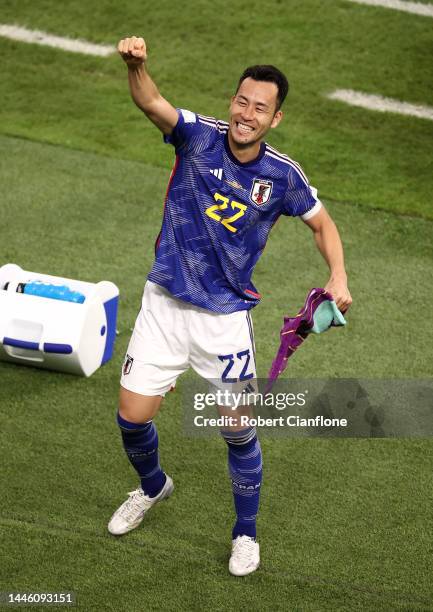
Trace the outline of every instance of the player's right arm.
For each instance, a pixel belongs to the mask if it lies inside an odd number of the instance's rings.
[[[153,81],[147,72],[145,64],[147,57],[146,45],[143,38],[134,37],[122,39],[118,45],[118,51],[128,68],[128,80],[131,95],[135,103],[158,128],[166,135],[170,135],[178,121],[178,114],[176,110],[166,99],[162,97]]]

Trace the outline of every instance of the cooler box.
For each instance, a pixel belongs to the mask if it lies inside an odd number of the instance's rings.
[[[88,377],[112,357],[116,333],[116,325],[119,291],[116,285],[108,281],[92,283],[27,271],[14,264],[6,264],[0,268],[0,360],[55,370]],[[17,293],[17,284],[38,281],[55,285],[64,285],[84,295],[84,303],[77,303],[22,293]]]

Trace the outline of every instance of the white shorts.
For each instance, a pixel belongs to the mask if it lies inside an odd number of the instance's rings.
[[[141,309],[138,315],[122,368],[121,386],[133,392],[150,396],[163,395],[175,385],[177,378],[191,366],[200,376],[222,389],[234,384],[248,385],[248,381],[255,384],[256,374],[255,349],[251,316],[248,311],[239,311],[229,314],[216,313],[196,306],[174,297],[164,288],[148,280],[144,289]]]

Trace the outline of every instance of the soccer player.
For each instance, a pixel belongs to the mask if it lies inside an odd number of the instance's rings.
[[[250,383],[256,379],[253,332],[250,310],[260,302],[260,295],[251,281],[253,269],[265,246],[270,230],[280,215],[299,217],[313,230],[316,243],[330,270],[330,277],[325,289],[331,293],[338,307],[344,312],[350,306],[351,298],[347,285],[341,240],[334,223],[298,164],[266,143],[264,139],[269,130],[277,127],[283,116],[281,106],[288,92],[287,78],[274,66],[254,66],[244,70],[230,105],[228,122],[173,107],[159,92],[146,69],[147,52],[143,38],[131,37],[119,41],[118,51],[127,65],[130,92],[135,103],[163,134],[164,141],[174,146],[176,159],[169,181],[163,215],[162,227],[155,244],[155,260],[144,289],[142,304],[128,348],[122,371],[119,411],[117,417],[125,450],[140,479],[140,485],[112,516],[108,528],[112,534],[120,535],[138,527],[149,508],[172,494],[174,482],[160,467],[158,451],[158,434],[153,420],[167,391],[173,387],[178,376],[191,367],[203,378],[224,383]],[[237,424],[221,431],[228,448],[228,461],[236,512],[229,571],[238,576],[249,574],[259,567],[259,545],[256,539],[256,524],[262,475],[261,449],[255,429]],[[220,406],[220,414],[227,414],[228,407]]]

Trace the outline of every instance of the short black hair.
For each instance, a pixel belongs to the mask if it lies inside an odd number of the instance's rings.
[[[287,78],[279,69],[272,65],[255,65],[247,68],[240,77],[236,92],[237,93],[243,81],[247,78],[251,78],[254,80],[259,81],[272,82],[276,84],[278,88],[277,101],[277,105],[276,112],[280,109],[287,95],[289,88],[289,84]]]

